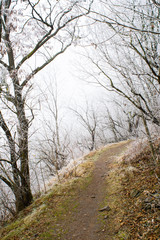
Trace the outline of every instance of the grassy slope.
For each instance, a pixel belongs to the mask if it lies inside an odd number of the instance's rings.
[[[83,189],[88,185],[92,178],[91,174],[94,166],[94,160],[99,156],[100,152],[93,152],[86,156],[85,159],[86,161],[79,166],[76,170],[79,177],[74,177],[69,174],[67,175],[68,179],[57,185],[52,188],[49,192],[38,199],[35,200],[33,204],[20,213],[19,217],[16,220],[9,224],[4,228],[0,230],[0,240],[18,240],[35,239],[48,240],[52,239],[59,240],[64,231],[63,227],[61,227],[59,223],[65,219],[69,219],[71,211],[76,211],[77,202],[76,197],[79,191]],[[75,174],[73,170],[70,174]]]
[[[159,194],[159,184],[154,174],[153,167],[149,164],[151,160],[151,156],[148,147],[146,147],[131,157],[131,150],[126,156],[122,156],[112,162],[109,167],[109,173],[106,179],[106,185],[107,193],[105,201],[102,205],[109,205],[111,209],[109,212],[101,213],[105,218],[106,227],[108,232],[108,236],[106,239],[111,240],[140,239],[147,240],[151,239],[154,240],[159,239],[160,233],[159,229],[160,225],[160,210],[156,209],[144,209],[143,206],[144,200],[151,194]],[[68,179],[64,182],[53,187],[53,189],[45,195],[35,201],[33,204],[20,214],[19,218],[4,228],[0,230],[0,240],[25,240],[30,239],[49,240],[60,239],[64,232],[63,224],[59,224],[67,220],[72,222],[71,216],[71,212],[76,211],[77,203],[78,205],[77,198],[78,192],[85,188],[90,182],[92,178],[92,171],[94,167],[94,162],[105,149],[100,150],[100,151],[92,153],[85,157],[85,161],[79,169],[81,177],[71,178]],[[136,149],[132,151],[137,151],[137,146]]]

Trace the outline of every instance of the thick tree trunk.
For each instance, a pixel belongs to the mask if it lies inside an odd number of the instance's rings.
[[[8,141],[10,152],[10,163],[12,167],[12,171],[14,183],[9,181],[5,177],[1,176],[1,179],[10,187],[13,192],[15,197],[15,201],[16,211],[18,212],[22,210],[31,203],[33,198],[32,195],[30,185],[29,169],[28,152],[28,123],[26,119],[24,114],[22,114],[23,118],[21,117],[19,118],[21,123],[21,131],[19,131],[20,138],[19,139],[19,155],[17,159],[17,154],[16,152],[14,139],[13,139],[10,131],[5,121],[1,112],[0,113],[0,126],[3,130],[5,134]],[[18,168],[17,163],[18,160],[20,160],[20,169]]]
[[[18,79],[17,79],[13,82],[15,82],[15,87],[16,105],[15,103],[17,113],[18,123],[19,121],[18,129],[18,133],[19,137],[18,141],[19,149],[20,171],[20,190],[16,192],[15,196],[16,200],[16,208],[17,212],[21,211],[23,209],[29,205],[30,205],[33,199],[32,193],[31,192],[30,181],[29,166],[28,145],[28,134],[29,128],[28,119],[26,118],[25,111],[25,107],[21,91],[21,88],[19,84]]]
[[[24,209],[25,207],[29,206],[32,202],[33,199],[32,194],[29,187],[28,189],[27,186],[23,186],[22,188],[22,186],[19,188],[17,188],[14,194],[15,196],[15,201],[16,211],[17,213]]]

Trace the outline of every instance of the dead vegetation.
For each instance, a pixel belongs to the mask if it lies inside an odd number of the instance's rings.
[[[141,143],[133,143],[129,149],[128,153],[117,161],[113,163],[111,163],[109,176],[107,178],[107,189],[108,193],[106,198],[106,202],[108,203],[111,208],[111,210],[108,215],[108,219],[107,223],[110,234],[112,233],[112,239],[121,239],[136,240],[140,239],[145,240],[156,240],[160,239],[160,187],[159,182],[155,174],[155,167],[153,163],[152,156],[150,149],[146,142]],[[154,144],[158,154],[159,148],[158,141]]]

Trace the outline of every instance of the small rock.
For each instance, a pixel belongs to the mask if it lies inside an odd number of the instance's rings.
[[[73,237],[77,237],[78,235],[77,234],[73,234]]]
[[[92,194],[91,198],[95,198],[94,194],[93,196]]]
[[[104,219],[108,219],[108,218],[107,214],[105,217],[104,215]]]
[[[100,212],[105,211],[110,211],[112,209],[108,206],[103,207],[105,208],[99,209]]]

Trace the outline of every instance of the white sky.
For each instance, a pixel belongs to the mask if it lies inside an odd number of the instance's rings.
[[[82,64],[82,65],[87,63],[88,62],[83,63],[84,59],[79,55],[76,52],[81,50],[81,48],[70,47],[66,52],[56,58],[53,62],[37,75],[36,79],[39,81],[40,80],[43,86],[44,79],[46,83],[48,81],[49,81],[54,78],[57,82],[60,89],[60,96],[59,96],[62,102],[68,103],[69,105],[74,103],[81,104],[84,100],[85,102],[85,96],[93,101],[97,102],[97,98],[103,97],[101,96],[109,94],[103,89],[98,86],[91,83],[87,83],[84,79],[86,78],[85,73],[80,72],[79,65]]]

